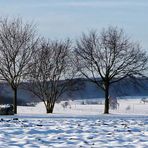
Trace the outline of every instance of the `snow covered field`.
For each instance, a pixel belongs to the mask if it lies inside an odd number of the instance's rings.
[[[148,103],[145,104],[140,102],[139,100],[132,100],[119,100],[119,108],[116,110],[111,110],[111,115],[103,115],[103,105],[82,105],[79,101],[75,102],[71,102],[71,107],[63,108],[59,103],[55,107],[54,114],[50,115],[46,115],[44,107],[42,103],[39,104],[35,107],[18,107],[18,115],[12,116],[0,116],[0,148],[7,147],[17,148],[22,147],[26,148],[31,147],[51,148],[54,147],[69,148],[69,147],[73,148],[77,147],[96,148],[108,147],[113,148],[117,147],[132,148],[148,148]]]
[[[104,105],[103,104],[91,105],[82,105],[82,102],[84,102],[84,100],[80,100],[76,101],[69,101],[70,106],[67,106],[67,108],[63,108],[61,104],[63,103],[57,104],[56,103],[54,110],[54,114],[61,114],[78,115],[95,115],[102,114],[104,109]],[[113,114],[131,114],[148,115],[148,103],[143,104],[145,103],[140,102],[140,99],[120,99],[119,101],[118,99],[119,107],[118,106],[117,110],[110,110],[110,113]],[[18,112],[21,114],[45,114],[46,112],[45,108],[43,103],[38,103],[36,107],[18,107]],[[104,100],[99,101],[103,103]],[[93,100],[91,101],[97,101],[95,100],[91,99]]]

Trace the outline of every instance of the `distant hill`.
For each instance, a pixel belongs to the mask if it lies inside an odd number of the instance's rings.
[[[140,78],[134,79],[128,78],[116,83],[112,84],[109,92],[110,96],[118,97],[131,96],[148,96],[148,79],[144,78]],[[77,90],[70,93],[73,99],[83,99],[100,98],[104,98],[104,93],[102,89],[97,87],[97,85],[85,79],[77,79],[77,85],[76,87],[80,86],[79,85],[80,82],[82,86],[83,85],[80,90]],[[67,96],[68,98],[68,95]],[[65,97],[66,99],[66,96]]]
[[[9,85],[6,83],[0,83],[0,104],[12,104],[13,102],[13,92]],[[24,105],[31,102],[39,102],[39,100],[30,92],[21,88],[19,88],[18,91],[18,104],[20,105]]]
[[[112,85],[110,89],[110,96],[120,97],[127,96],[148,96],[148,80],[144,78],[138,78],[134,80],[129,78],[126,79]],[[75,100],[82,99],[86,99],[103,98],[104,96],[104,92],[93,83],[85,79],[75,79],[72,81],[75,81],[75,85],[73,87],[69,87],[68,91],[62,95],[62,100],[72,99]],[[12,103],[13,99],[13,93],[11,89],[7,83],[0,83],[0,104]],[[20,88],[18,91],[18,103],[19,105],[23,105],[27,103],[34,102],[39,102],[40,100],[35,97],[32,93],[26,90]]]

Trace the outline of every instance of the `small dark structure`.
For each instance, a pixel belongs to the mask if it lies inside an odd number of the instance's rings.
[[[0,115],[14,115],[13,105],[7,105],[5,106],[0,106]]]

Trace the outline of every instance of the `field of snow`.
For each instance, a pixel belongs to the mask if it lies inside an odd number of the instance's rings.
[[[75,101],[69,101],[69,106],[68,106],[65,108],[62,107],[63,102],[55,105],[54,112],[54,114],[61,114],[78,115],[95,115],[102,114],[104,109],[104,105],[103,104],[104,100],[99,101],[100,103],[101,104],[93,105],[82,105],[82,102],[84,102],[84,100],[79,100]],[[140,102],[140,99],[122,99],[118,100],[119,105],[117,109],[118,110],[110,110],[110,113],[113,114],[131,114],[148,115],[148,103],[146,103]],[[37,107],[27,107],[27,110],[26,107],[18,107],[18,113],[21,114],[45,114],[46,112],[45,108],[43,103],[40,103],[35,106]],[[97,101],[92,99],[92,102]]]
[[[130,148],[148,148],[148,103],[142,103],[137,99],[129,99],[127,100],[119,100],[119,108],[116,110],[111,110],[111,115],[102,115],[104,106],[100,104],[96,105],[82,105],[80,101],[71,101],[69,106],[67,108],[63,108],[61,104],[56,104],[55,109],[53,114],[47,115],[45,111],[44,105],[41,103],[34,107],[18,107],[18,114],[13,116],[0,116],[0,148],[6,147],[18,148],[22,147],[26,148],[30,147],[53,148],[51,147],[70,148],[68,147],[75,148],[81,147],[90,148],[113,148],[117,147]]]

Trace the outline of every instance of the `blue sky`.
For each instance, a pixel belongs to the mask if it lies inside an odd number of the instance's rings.
[[[92,29],[98,29],[99,32],[103,27],[108,27],[109,25],[116,26],[125,30],[133,40],[140,41],[143,47],[148,50],[148,28],[147,30],[148,22],[148,0],[0,0],[0,16],[18,17],[23,17],[25,21],[32,21],[37,24],[38,29],[40,34],[46,37],[53,39],[57,38],[61,39],[66,37],[70,37],[74,39],[80,36],[82,32],[86,32]]]

